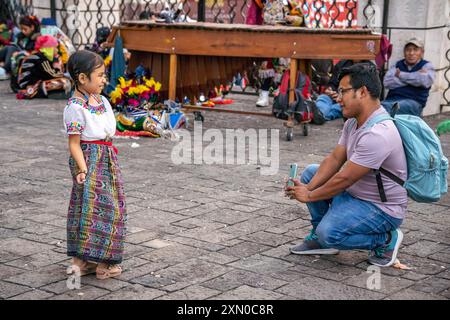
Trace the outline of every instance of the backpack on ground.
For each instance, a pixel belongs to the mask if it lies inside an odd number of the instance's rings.
[[[378,116],[371,120],[365,125],[365,129],[370,128],[377,123],[387,120],[392,120],[396,126],[401,137],[403,144],[407,162],[407,179],[404,181],[395,175],[381,167],[379,170],[375,170],[380,197],[383,203],[387,201],[382,182],[380,172],[405,188],[409,197],[418,202],[422,202],[426,203],[439,201],[442,195],[448,192],[447,176],[448,174],[448,160],[443,153],[440,140],[429,126],[420,117],[411,115],[395,115],[393,119],[390,115],[383,114]]]
[[[288,119],[290,115],[293,115],[295,120],[299,122],[310,120],[312,119],[313,115],[311,103],[315,103],[304,98],[310,97],[311,84],[308,76],[298,71],[298,78],[297,76],[296,86],[294,90],[295,94],[295,101],[289,104],[290,78],[290,71],[286,70],[283,75],[281,81],[278,95],[274,99],[272,110],[273,115],[277,118],[284,120]]]

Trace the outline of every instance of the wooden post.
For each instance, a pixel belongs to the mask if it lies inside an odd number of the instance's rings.
[[[177,66],[177,55],[175,54],[170,54],[170,62],[169,77],[169,81],[168,96],[169,100],[173,100],[173,102],[176,98],[176,86]]]
[[[290,84],[289,99],[289,103],[294,102],[295,100],[295,94],[294,89],[296,85],[297,72],[298,66],[298,60],[293,58],[291,58],[290,67]]]
[[[294,91],[296,84],[297,74],[298,64],[298,60],[294,58],[291,58],[290,67],[290,78],[289,89],[290,87],[289,94],[289,104],[295,101],[295,91]],[[287,127],[292,128],[294,125],[294,116],[292,113],[285,124]]]

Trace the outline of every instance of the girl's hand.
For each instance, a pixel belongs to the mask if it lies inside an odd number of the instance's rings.
[[[84,184],[84,183],[86,179],[86,174],[84,173],[80,173],[76,176],[76,180],[78,184]]]

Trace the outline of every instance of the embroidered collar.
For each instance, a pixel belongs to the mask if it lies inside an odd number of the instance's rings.
[[[92,105],[83,99],[78,97],[71,97],[68,102],[69,104],[73,103],[78,105],[89,111],[90,113],[98,115],[102,114],[106,112],[106,108],[102,98],[100,98],[101,101],[99,105],[95,106]]]

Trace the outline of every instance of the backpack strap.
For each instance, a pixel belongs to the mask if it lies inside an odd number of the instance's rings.
[[[380,170],[373,169],[376,178],[377,184],[378,189],[381,201],[383,202],[387,202],[386,194],[385,193],[383,184],[381,175]]]
[[[395,182],[402,186],[405,184],[405,181],[400,178],[394,174],[387,170],[381,167],[379,170],[382,173],[388,177]]]
[[[378,123],[386,120],[390,120],[395,121],[395,119],[390,116],[386,114],[383,114],[379,115],[370,120],[371,121],[366,122],[362,128],[364,130],[371,128],[374,125]],[[346,120],[350,122],[346,129],[347,133],[347,134],[351,132],[352,129],[356,124],[357,123],[355,118],[351,118],[351,119]]]
[[[387,114],[381,114],[368,121],[363,127],[363,129],[367,129],[372,127],[376,124],[384,121],[389,120],[395,121],[396,120],[389,115]]]
[[[378,190],[380,195],[381,202],[387,202],[387,198],[385,193],[383,184],[381,174],[382,173],[395,182],[402,186],[404,185],[405,181],[400,178],[384,168],[380,167],[379,169],[373,169],[376,178]],[[362,129],[368,129],[376,124],[384,121],[389,120],[395,121],[395,119],[388,114],[382,114],[375,117],[366,123]],[[354,123],[350,123],[348,127],[350,132],[356,123],[356,119],[352,119]]]
[[[389,178],[398,184],[402,186],[406,183],[406,182],[399,177],[387,170],[381,167],[377,170],[374,170],[374,172],[376,177],[378,190],[379,190],[380,198],[382,202],[387,202],[387,199],[384,190],[384,188],[381,177],[381,173],[382,173]],[[389,115],[384,114],[376,117],[370,121],[366,126],[371,127],[375,124],[386,120],[390,120],[394,121],[396,120]]]

